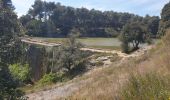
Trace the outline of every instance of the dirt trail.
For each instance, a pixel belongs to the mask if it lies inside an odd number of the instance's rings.
[[[87,79],[89,80],[82,80],[78,82],[70,82],[64,85],[60,86],[55,86],[51,89],[47,90],[34,93],[33,93],[26,95],[28,98],[28,100],[56,100],[58,98],[62,98],[70,96],[74,91],[76,91],[87,82],[91,79]]]
[[[116,54],[121,57],[123,58],[134,57],[140,56],[144,54],[144,53],[149,50],[154,46],[152,45],[144,47],[143,47],[136,51],[130,54],[122,53],[121,51],[115,50],[106,50],[98,49],[86,48],[82,48],[80,49],[84,51],[88,51],[102,53]]]
[[[130,57],[134,57],[139,56],[144,54],[147,50],[152,48],[152,46],[148,46],[144,47],[131,54],[127,54],[120,52],[122,51],[114,50],[108,50],[100,49],[86,48],[81,48],[81,50],[86,51],[96,52],[101,53],[105,53],[116,54],[121,57],[125,58]],[[63,44],[59,43],[51,43],[40,40],[42,39],[37,40],[39,39],[27,38],[23,38],[25,37],[21,38],[21,41],[25,43],[39,45],[47,46],[52,47],[60,46]]]

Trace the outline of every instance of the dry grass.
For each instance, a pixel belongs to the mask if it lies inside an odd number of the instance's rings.
[[[93,78],[91,79],[93,80],[88,83],[82,88],[81,88],[71,96],[70,95],[69,100],[108,100],[117,99],[124,100],[126,96],[121,95],[122,91],[132,92],[129,90],[132,90],[131,89],[135,91],[136,94],[130,94],[130,96],[134,96],[140,92],[136,92],[137,90],[138,89],[142,88],[143,92],[134,98],[126,99],[129,100],[138,100],[136,99],[142,100],[142,99],[138,97],[143,97],[142,93],[146,93],[146,98],[151,99],[155,99],[160,100],[164,98],[151,98],[156,95],[155,90],[157,93],[156,87],[160,87],[159,89],[163,89],[159,91],[168,92],[170,92],[169,90],[165,90],[165,88],[170,87],[170,84],[166,84],[160,83],[160,85],[159,86],[156,82],[163,81],[167,82],[167,78],[169,78],[170,74],[170,52],[169,54],[170,48],[170,31],[164,38],[162,42],[161,42],[155,48],[150,51],[150,53],[144,55],[144,56],[133,59],[127,60],[118,66],[113,64],[112,66],[95,72],[87,77],[89,77]],[[130,88],[129,84],[132,82],[136,82],[137,79],[138,82],[138,78],[141,81],[147,81],[142,84],[133,84]],[[146,86],[144,85],[152,87],[147,93],[147,89],[145,89],[141,86]],[[146,77],[146,75],[150,75],[152,76],[150,73],[154,73],[158,75],[159,76],[153,75],[155,77]],[[130,81],[133,77],[137,78],[136,79],[136,80]],[[134,88],[135,86],[133,85],[139,85],[139,88],[138,88]],[[152,96],[148,95],[150,94],[154,94]],[[155,85],[151,85],[154,84],[155,83]],[[163,85],[164,88],[162,88]],[[150,92],[153,91],[153,93]]]

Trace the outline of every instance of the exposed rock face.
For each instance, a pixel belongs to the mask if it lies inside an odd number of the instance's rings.
[[[45,49],[41,48],[43,47],[38,47],[33,45],[32,44],[28,50],[27,55],[27,57],[29,65],[31,68],[31,73],[32,81],[36,81],[40,79],[47,70],[46,64],[47,64],[46,60]]]

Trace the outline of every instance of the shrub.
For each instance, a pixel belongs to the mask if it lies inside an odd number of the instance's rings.
[[[25,64],[23,65],[19,63],[11,65],[9,67],[10,72],[14,78],[23,82],[28,82],[30,79],[30,69],[28,64]]]
[[[62,74],[50,73],[49,74],[45,74],[39,81],[38,84],[44,86],[45,85],[52,84],[57,82],[62,81],[62,77],[63,75]]]
[[[159,75],[153,74],[154,73],[150,74],[147,74],[143,76],[140,75],[136,76],[132,75],[132,76],[129,80],[129,82],[127,86],[128,87],[125,87],[121,93],[121,97],[120,98],[124,100],[168,100],[168,99],[170,96],[170,86],[169,88],[170,79],[166,77],[162,77]]]
[[[5,65],[0,62],[0,100],[20,100],[21,96],[25,95],[24,94],[24,92],[23,92],[19,89],[18,88],[19,85],[17,81],[14,79],[13,78],[9,72],[8,68],[9,67]]]
[[[121,42],[121,46],[122,52],[127,53],[129,53],[129,45],[127,37],[123,34],[122,33],[119,37],[119,39]]]

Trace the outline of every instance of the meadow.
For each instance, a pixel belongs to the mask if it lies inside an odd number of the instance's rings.
[[[77,39],[82,45],[83,43],[84,47],[98,49],[113,50],[121,50],[121,46],[120,48],[121,43],[118,38],[79,38]],[[67,39],[68,38],[48,38],[38,37],[34,37],[34,39],[47,42],[54,43],[61,43]],[[153,43],[157,43],[159,40],[160,39],[155,39],[154,38]],[[142,47],[147,46],[146,42],[145,44],[141,44],[140,47]]]
[[[90,48],[100,49],[115,50],[120,50],[120,48],[121,42],[117,39],[119,38],[78,38],[77,41],[79,41],[82,45],[83,43],[83,46]],[[41,38],[37,37],[34,39],[38,40],[52,43],[61,43],[68,38]]]

